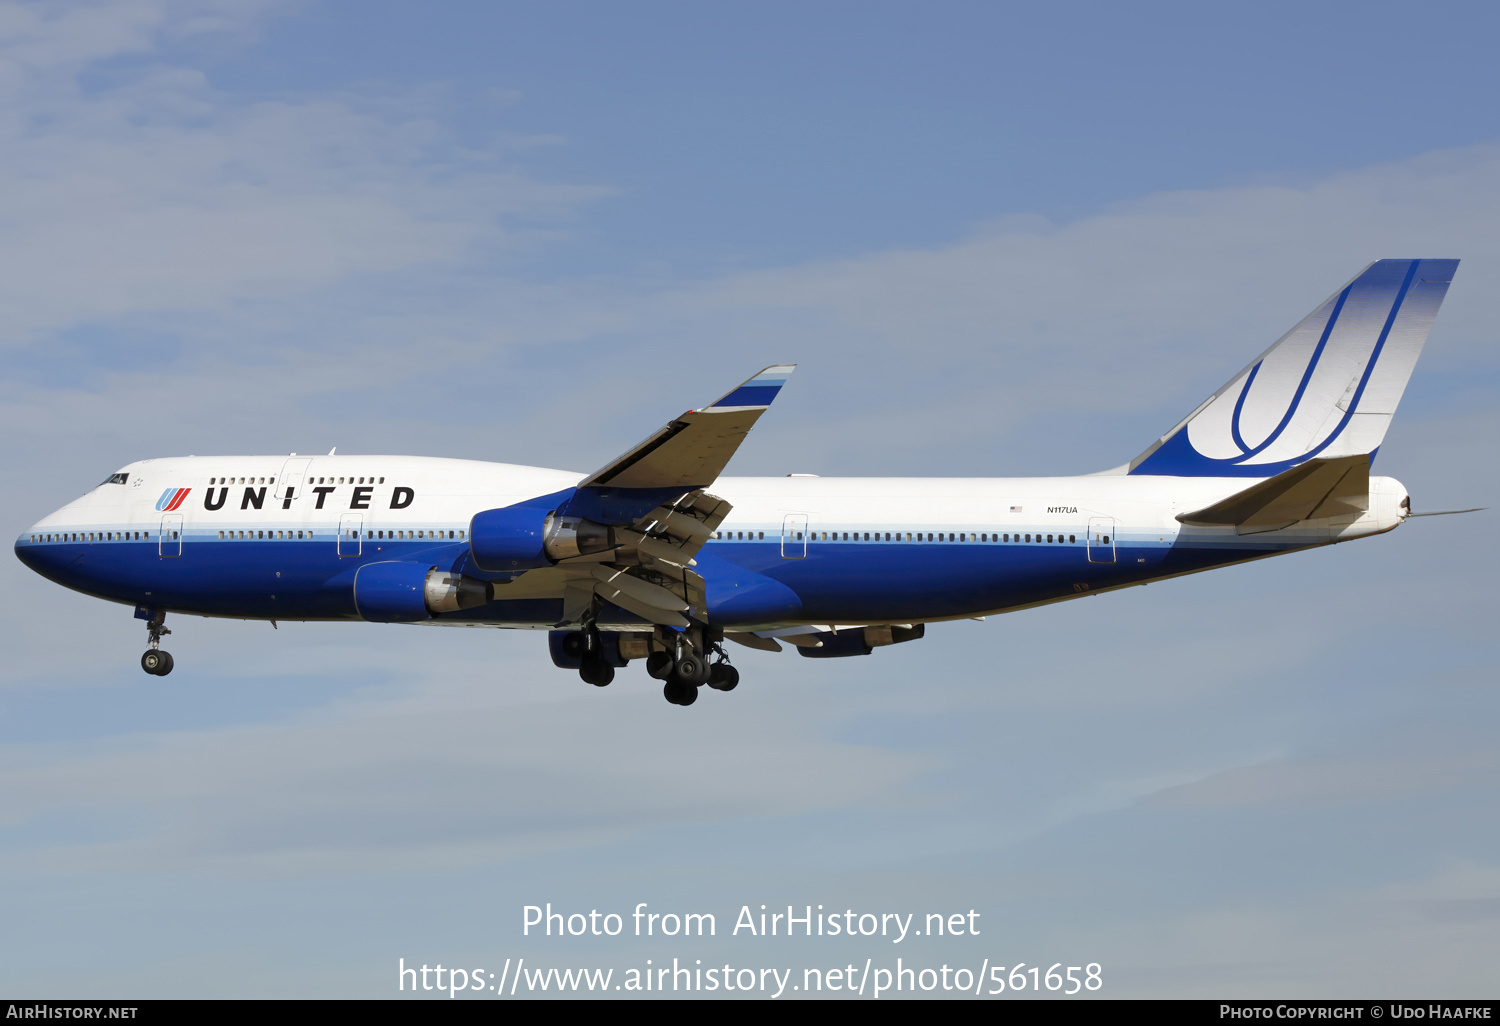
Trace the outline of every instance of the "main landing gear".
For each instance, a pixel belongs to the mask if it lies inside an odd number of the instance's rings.
[[[583,681],[598,687],[608,686],[614,680],[615,668],[605,657],[603,640],[597,628],[591,625],[584,630],[568,634],[563,641],[563,650],[567,656],[580,660],[579,673]]]
[[[158,611],[148,622],[149,649],[141,656],[141,665],[144,671],[151,675],[165,676],[172,671],[174,664],[171,654],[159,649],[161,637],[173,632],[164,627],[164,612]]]
[[[663,696],[674,705],[692,705],[696,700],[703,685],[719,691],[731,691],[739,684],[739,673],[729,662],[721,644],[722,631],[698,624],[681,631],[659,628],[652,634],[641,632],[601,632],[593,622],[587,620],[580,629],[554,633],[551,640],[554,661],[560,666],[576,667],[582,681],[598,687],[608,686],[614,679],[617,668],[634,659],[644,659],[648,676],[663,682]]]
[[[730,665],[719,641],[709,636],[703,627],[694,627],[664,640],[673,647],[668,650],[653,652],[647,661],[648,674],[664,681],[663,694],[669,703],[682,706],[692,705],[697,700],[699,688],[705,684],[716,690],[725,691],[733,690],[739,683],[739,672]]]

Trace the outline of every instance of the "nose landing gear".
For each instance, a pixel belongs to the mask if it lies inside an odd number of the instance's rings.
[[[150,675],[165,676],[173,670],[174,662],[170,653],[159,649],[161,637],[173,632],[164,627],[164,612],[158,610],[147,623],[149,643],[149,648],[141,657],[141,668]]]

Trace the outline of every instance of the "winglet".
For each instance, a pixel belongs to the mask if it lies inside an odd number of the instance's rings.
[[[774,399],[796,365],[769,366],[702,410],[689,410],[622,455],[580,482],[578,488],[653,489],[695,489],[711,486],[756,421]]]
[[[766,408],[771,404],[795,368],[795,364],[769,366],[704,409],[749,408]]]

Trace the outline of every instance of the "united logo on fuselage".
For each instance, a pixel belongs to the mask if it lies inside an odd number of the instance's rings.
[[[155,509],[160,512],[169,512],[177,510],[189,494],[192,488],[167,488],[155,504]]]

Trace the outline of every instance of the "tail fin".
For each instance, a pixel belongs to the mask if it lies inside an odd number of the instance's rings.
[[[1446,259],[1406,260],[1386,259],[1374,262],[1129,465],[1130,474],[1206,477],[1270,477],[1310,459],[1372,454],[1380,445],[1459,261]]]

